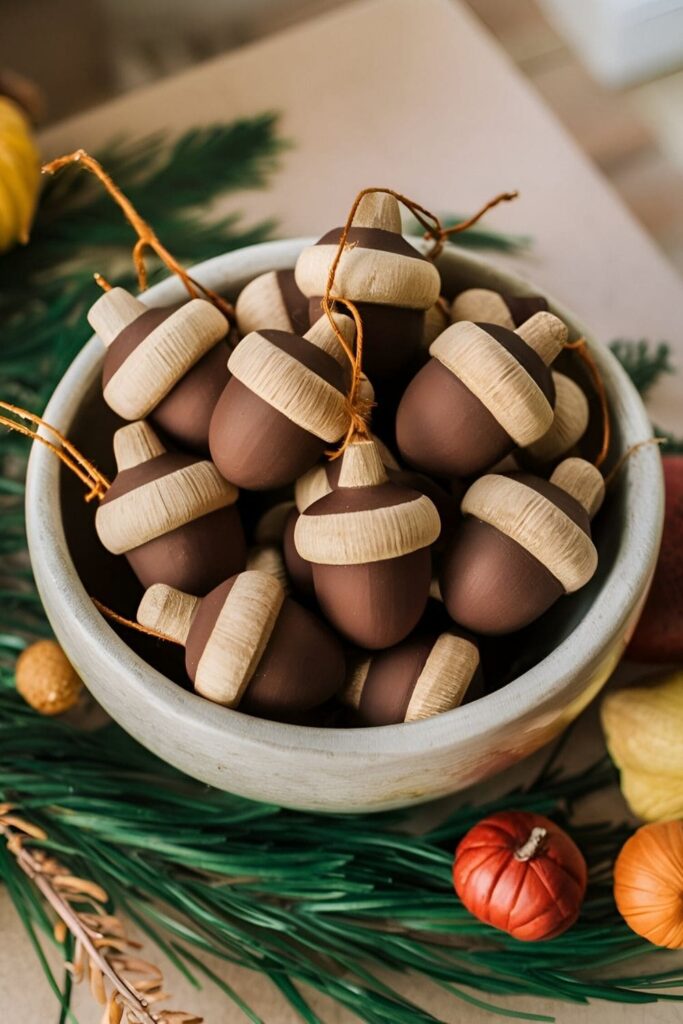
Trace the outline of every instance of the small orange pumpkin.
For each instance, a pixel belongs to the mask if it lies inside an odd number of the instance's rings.
[[[614,868],[614,896],[618,910],[631,929],[655,945],[675,949],[683,949],[683,820],[646,824],[640,828],[626,841],[617,858]]]

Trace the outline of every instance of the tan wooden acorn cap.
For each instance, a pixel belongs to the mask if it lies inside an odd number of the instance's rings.
[[[556,396],[553,421],[548,431],[540,438],[527,447],[526,451],[539,462],[549,462],[563,455],[576,445],[586,431],[589,420],[589,407],[587,398],[582,389],[572,379],[561,373],[552,372]]]
[[[321,316],[303,336],[307,340],[336,360],[342,367],[350,366],[348,357],[341,345],[333,329],[325,312]],[[332,311],[332,317],[339,331],[352,352],[356,335],[356,327],[353,319],[336,311]]]
[[[280,582],[272,574],[248,569],[237,576],[227,596],[199,661],[194,682],[195,690],[208,699],[228,707],[237,707],[265,651],[286,595]],[[197,598],[162,584],[156,584],[147,590],[138,608],[137,617],[139,623],[149,628],[156,629],[181,643],[186,643],[199,603]]]
[[[435,266],[415,252],[415,256],[383,249],[373,249],[351,244],[345,247],[335,273],[334,294],[344,296],[352,301],[394,305],[405,308],[427,309],[437,300],[440,290],[440,276]],[[330,265],[335,257],[338,245],[325,243],[307,247],[301,253],[295,266],[295,280],[301,291],[309,297],[325,293]],[[365,228],[378,229],[400,235],[401,231],[400,207],[394,196],[372,193],[363,197],[355,214],[352,228]]]
[[[300,513],[320,498],[331,492],[332,488],[329,482],[327,471],[327,463],[318,463],[296,480],[294,490],[296,507]],[[399,470],[400,466],[387,446],[378,438],[371,434],[370,436],[378,450],[382,464],[386,469]]]
[[[349,415],[345,395],[298,360],[279,348],[258,332],[252,332],[243,339],[230,355],[228,367],[234,377],[284,416],[302,428],[329,443],[337,441],[348,429]]]
[[[553,502],[521,481],[512,477],[489,473],[473,483],[463,497],[461,511],[491,525],[515,541],[532,555],[554,575],[568,594],[577,590],[590,580],[597,566],[597,552],[591,538]],[[570,483],[578,493],[572,495],[580,501],[578,494],[588,497],[592,491],[586,484],[593,476],[584,474],[583,466],[565,468],[553,482],[570,493]],[[567,460],[560,466],[566,466],[566,462],[583,463],[583,460]]]
[[[195,363],[227,334],[229,324],[223,314],[207,300],[192,299],[171,313],[137,345],[107,382],[103,392],[106,403],[125,420],[144,419],[173,388]],[[125,310],[121,313],[122,299],[120,294],[111,298],[119,289],[114,289],[103,294],[88,315],[90,319],[111,325],[116,317],[125,318]],[[131,295],[128,299],[137,302]]]
[[[100,296],[87,313],[87,319],[94,332],[100,337],[105,347],[109,347],[118,335],[137,318],[148,311],[148,307],[122,287],[114,287]]]
[[[362,564],[396,558],[427,546],[436,541],[441,529],[440,518],[432,501],[423,494],[414,499],[394,505],[365,510],[318,515],[310,514],[310,509],[300,514],[295,526],[294,537],[295,547],[303,559],[319,564],[342,565]],[[370,439],[350,444],[344,453],[338,487],[373,487],[388,482],[377,446]]]
[[[482,403],[518,446],[525,447],[542,437],[551,427],[554,416],[553,408],[537,383],[514,356],[481,326],[468,321],[460,321],[447,328],[430,346],[430,354],[450,370]],[[552,361],[562,348],[561,338],[567,335],[566,326],[550,313],[537,313],[515,331],[528,344],[546,361]]]
[[[408,722],[426,718],[453,709],[461,704],[469,686],[479,667],[480,661],[478,648],[471,640],[448,633],[443,633],[436,640],[417,679],[403,721]],[[340,699],[355,710],[359,709],[366,681],[373,661],[371,656],[357,661],[352,667],[344,689],[340,694]]]
[[[557,466],[550,478],[550,482],[567,492],[583,507],[591,519],[597,514],[603,502],[605,495],[605,481],[599,470],[593,465],[582,458],[572,457],[564,460]]]
[[[286,594],[290,592],[289,578],[281,550],[278,546],[272,544],[268,545],[258,545],[248,549],[246,569],[263,572],[275,577],[281,584]]]
[[[451,305],[451,317],[454,322],[465,321],[499,324],[511,330],[515,329],[515,324],[505,301],[500,294],[490,289],[472,288],[461,292],[453,301]]]
[[[451,323],[451,319],[446,300],[439,299],[425,311],[421,344],[427,350],[432,343]]]
[[[95,516],[96,531],[101,542],[107,550],[115,554],[122,554],[216,510],[234,504],[239,492],[234,485],[223,479],[210,460],[198,460],[190,465],[143,484],[100,505]],[[119,429],[114,436],[114,447],[118,468],[122,471],[150,460],[164,453],[165,449],[150,426],[144,421],[130,424]]]
[[[281,330],[291,332],[293,329],[290,317],[284,301],[277,277],[277,271],[269,271],[248,282],[239,294],[235,304],[235,317],[240,334],[245,335],[266,325],[271,329]]]

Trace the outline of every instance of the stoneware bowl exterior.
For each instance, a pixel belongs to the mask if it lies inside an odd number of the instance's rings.
[[[415,723],[364,729],[326,729],[268,722],[217,706],[170,681],[130,649],[96,610],[75,569],[66,540],[60,500],[61,465],[43,446],[33,445],[27,480],[27,526],[30,552],[38,588],[56,637],[89,689],[114,720],[143,745],[193,778],[249,798],[297,808],[335,812],[378,811],[417,803],[448,794],[489,777],[536,750],[566,727],[599,691],[620,658],[642,605],[657,557],[663,512],[663,489],[660,458],[655,447],[642,449],[624,468],[613,497],[605,543],[609,546],[608,564],[588,588],[567,600],[557,646],[506,686],[456,710]],[[194,269],[193,274],[208,286],[234,298],[248,281],[267,270],[291,268],[308,238],[267,243],[218,257]],[[617,444],[620,451],[652,434],[649,421],[635,389],[608,350],[595,343],[592,348],[609,395]],[[98,386],[104,348],[95,337],[83,349],[58,386],[45,413],[46,420],[68,435],[85,397]],[[524,295],[535,290],[515,277],[454,248],[444,252],[439,262],[446,294],[474,284]],[[183,286],[174,278],[150,289],[143,299],[152,306],[182,301]],[[569,323],[574,333],[584,333],[574,319],[555,304],[551,307]]]

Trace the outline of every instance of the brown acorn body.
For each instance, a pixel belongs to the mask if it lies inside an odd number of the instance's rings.
[[[341,644],[328,627],[286,595],[277,579],[259,571],[246,571],[223,582],[201,600],[168,587],[154,587],[147,591],[138,611],[138,620],[146,626],[158,629],[186,646],[186,670],[199,694],[217,703],[263,717],[289,718],[325,703],[341,687],[346,669]]]
[[[409,366],[421,347],[424,325],[424,312],[439,298],[440,278],[437,269],[401,235],[400,208],[395,198],[387,194],[366,194],[359,204],[335,273],[334,292],[347,298],[357,306],[363,322],[363,363],[369,378],[376,384],[392,378]],[[315,245],[302,250],[296,265],[295,275],[298,288],[312,299],[308,313],[312,324],[321,314],[320,297],[325,294],[328,274],[344,229],[340,227],[327,232]]]
[[[106,345],[102,382],[104,399],[120,416],[131,421],[148,418],[177,444],[203,454],[208,451],[208,431],[211,414],[217,399],[229,377],[227,366],[229,347],[225,340],[230,325],[221,312],[205,300],[195,299],[181,306],[149,309],[121,288],[115,288],[100,297],[88,314],[89,321]]]
[[[311,563],[302,558],[297,551],[294,539],[294,533],[299,513],[295,506],[290,512],[287,518],[282,539],[282,549],[285,566],[293,587],[296,593],[308,598],[312,597],[315,593]]]
[[[419,621],[427,601],[431,577],[431,545],[440,533],[440,521],[433,503],[420,492],[389,482],[376,445],[370,439],[352,442],[345,452],[336,488],[309,505],[300,515],[295,526],[295,544],[300,556],[312,563],[314,588],[318,602],[325,615],[346,638],[360,646],[375,649],[392,645],[407,636]]]
[[[599,472],[584,460],[570,459],[562,462],[550,482],[529,474],[491,475],[480,479],[465,493],[462,508],[466,517],[452,537],[443,559],[440,580],[443,601],[451,617],[462,626],[482,634],[495,635],[513,632],[529,624],[550,608],[559,597],[584,585],[592,576],[597,563],[597,555],[590,539],[590,518],[602,499],[604,488]]]
[[[235,503],[237,496],[235,488],[221,480],[211,464],[188,454],[166,452],[148,426],[143,423],[122,428],[115,437],[115,448],[120,469],[103,499],[96,515],[97,532],[105,546],[117,553],[123,553],[143,586],[162,583],[202,595],[212,589],[217,582],[244,568],[246,557],[245,539]],[[148,447],[140,453],[141,462],[127,461],[125,447],[140,437]],[[184,486],[189,496],[187,503],[175,515],[174,500]]]
[[[293,334],[276,330],[265,330],[246,336],[235,349],[229,363],[233,375],[217,404],[211,420],[209,442],[212,458],[218,469],[226,479],[242,487],[253,490],[270,489],[286,485],[309,469],[322,455],[328,445],[342,434],[346,421],[344,371],[335,358],[305,339]],[[313,400],[297,423],[284,410],[290,406],[275,407],[280,395],[284,395],[276,370],[278,358],[293,373],[318,385],[332,405],[334,425],[326,436],[305,427],[302,422],[315,423],[318,411]],[[268,390],[263,397],[255,390],[266,377]],[[255,349],[258,362],[249,362],[249,349]]]
[[[541,437],[552,423],[555,394],[551,372],[541,356],[518,334],[498,325],[461,323],[454,325],[441,335],[432,346],[432,357],[411,381],[401,400],[396,419],[396,436],[401,455],[412,465],[428,473],[447,478],[472,476],[500,461],[518,445],[510,432],[509,407],[505,394],[499,391],[489,392],[489,385],[504,374],[508,366],[516,367],[516,380],[509,382],[514,394],[526,389],[520,410],[525,419],[523,429],[531,436]],[[465,368],[481,387],[479,396],[454,370],[461,350],[460,341],[466,346],[470,341],[468,333],[489,339],[490,352],[485,351],[480,363]],[[551,346],[552,359],[561,346]]]
[[[417,720],[454,708],[478,692],[481,672],[477,647],[472,638],[457,630],[441,634],[421,632],[388,649],[361,660],[354,666],[340,698],[353,709],[353,723],[368,726],[388,725]]]

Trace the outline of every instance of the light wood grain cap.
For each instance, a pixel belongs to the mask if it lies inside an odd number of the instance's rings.
[[[113,439],[114,455],[118,471],[122,471],[138,465],[165,453],[166,449],[152,428],[147,421],[142,420],[131,423],[118,429],[115,433]]]
[[[329,321],[327,314],[323,311],[322,315],[309,329],[304,335],[304,338],[334,358],[341,366],[346,367],[350,365],[348,356],[341,345]],[[332,317],[339,331],[353,353],[356,333],[356,327],[353,319],[336,311],[332,311]]]
[[[568,339],[568,329],[564,323],[552,313],[545,311],[539,311],[518,327],[514,332],[519,336],[535,351],[548,367],[559,354]]]
[[[348,445],[342,457],[342,463],[337,487],[360,487],[375,486],[387,481],[387,476],[378,447],[371,438],[356,441]]]
[[[235,306],[235,315],[239,332],[244,335],[261,328],[274,329],[291,332],[293,328],[278,282],[276,271],[270,271],[255,278],[244,287],[237,298]]]
[[[605,494],[605,484],[603,476],[595,466],[581,458],[569,458],[558,464],[549,481],[574,497],[591,518],[598,512],[603,502]]]
[[[289,579],[281,550],[278,546],[272,544],[255,546],[248,550],[246,570],[264,572],[275,577],[280,583],[287,595],[290,591]]]
[[[273,575],[248,569],[237,577],[228,594],[198,664],[194,684],[196,691],[208,699],[228,707],[237,707],[263,655],[285,599],[285,593],[281,584]]]
[[[162,583],[150,586],[143,596],[137,611],[137,622],[150,629],[154,629],[184,646],[199,605],[199,598]]]
[[[315,516],[306,511],[300,515],[295,525],[294,540],[297,551],[305,560],[319,564],[338,565],[365,564],[399,557],[430,545],[438,538],[441,530],[440,520],[435,506],[426,496],[422,495],[415,499],[396,505],[347,513],[333,513]]]
[[[430,354],[448,368],[483,404],[517,445],[525,447],[544,435],[551,426],[554,414],[553,409],[540,387],[514,356],[483,328],[468,321],[461,321],[447,328],[431,345]]]
[[[114,554],[122,554],[216,510],[234,504],[238,496],[238,489],[222,477],[212,463],[206,460],[197,462],[151,481],[100,505],[96,511],[95,522],[98,537],[105,548]]]
[[[369,669],[372,663],[372,657],[365,657],[357,660],[352,664],[346,681],[342,690],[339,694],[339,699],[348,706],[358,711]]]
[[[424,349],[428,349],[431,344],[451,323],[451,318],[445,300],[439,299],[425,311],[423,325],[423,329],[421,343]]]
[[[258,332],[253,332],[243,339],[230,355],[228,367],[233,376],[271,406],[303,429],[330,443],[338,440],[348,428],[349,416],[345,396],[334,387],[298,360],[279,348]]]
[[[395,197],[386,193],[377,192],[365,194],[360,201],[353,218],[353,227],[363,227],[376,228],[400,234],[402,229],[400,205]]]
[[[144,419],[201,357],[227,334],[228,322],[221,312],[208,301],[193,298],[171,314],[147,335],[129,355],[109,380],[103,391],[105,401],[118,415],[128,420]]]
[[[532,457],[540,462],[550,462],[563,455],[576,445],[585,432],[589,421],[589,407],[587,398],[581,388],[572,379],[561,373],[553,372],[552,376],[555,388],[556,397],[553,423],[545,435],[527,447],[527,451]]]
[[[345,297],[355,302],[363,302],[417,309],[427,309],[438,299],[441,285],[440,276],[433,264],[421,258],[383,250],[369,249],[352,244],[345,247],[336,269],[333,294]],[[330,266],[339,248],[333,244],[319,244],[305,248],[298,258],[295,269],[295,280],[301,291],[308,296],[324,294]]]
[[[471,682],[479,667],[480,658],[477,646],[471,640],[448,633],[443,633],[437,638],[414,687],[405,716],[406,722],[422,719],[453,709],[461,704]]]
[[[471,288],[464,291],[455,298],[451,305],[451,317],[454,322],[465,321],[496,324],[514,330],[515,325],[507,304],[500,294],[490,289]]]
[[[131,323],[147,311],[147,307],[123,288],[115,287],[101,295],[89,310],[87,316],[88,321],[93,330],[101,339],[105,347],[109,347],[118,335]]]
[[[597,553],[590,537],[550,500],[522,482],[513,478],[490,473],[474,482],[465,494],[461,506],[461,511],[491,525],[515,541],[532,555],[554,575],[568,594],[577,590],[590,580],[597,566]]]
[[[313,503],[332,491],[330,486],[325,464],[317,464],[297,479],[295,483],[295,502],[297,510],[301,513]]]

